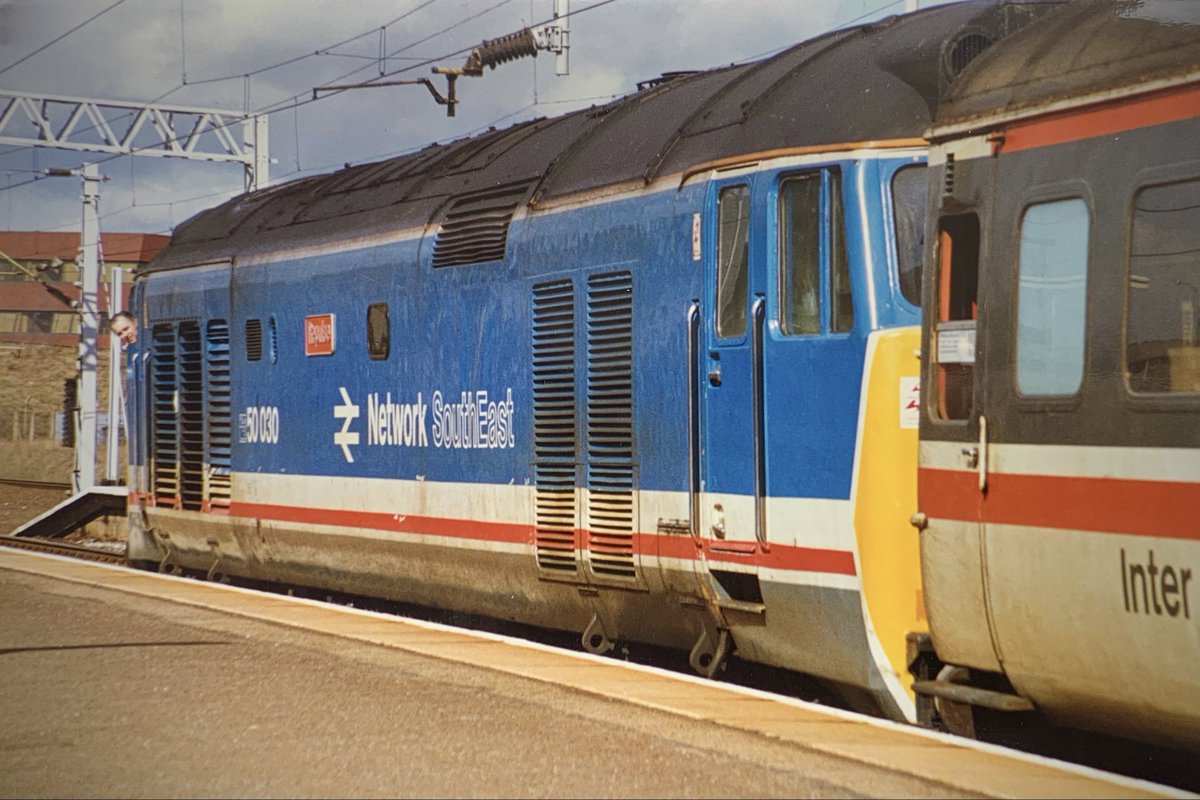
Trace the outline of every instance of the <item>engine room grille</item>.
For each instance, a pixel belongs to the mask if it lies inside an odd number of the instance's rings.
[[[231,497],[231,458],[232,436],[230,351],[229,325],[225,320],[210,320],[207,325],[207,350],[206,354],[208,394],[208,464],[209,468],[207,494],[209,507],[215,509],[229,509]]]
[[[180,443],[180,506],[188,510],[201,510],[204,494],[204,473],[205,419],[202,344],[199,324],[193,320],[180,323],[178,333],[178,400]]]
[[[451,205],[435,239],[432,262],[434,268],[474,264],[505,258],[508,231],[513,215],[528,189],[526,184],[458,198]]]
[[[175,330],[172,324],[158,324],[152,328],[152,354],[150,383],[152,432],[151,455],[153,493],[155,506],[176,507],[179,491],[179,426],[177,409],[175,347]]]
[[[573,289],[570,279],[535,285],[533,290],[532,358],[536,510],[535,542],[539,568],[560,573],[577,573],[576,517],[575,328]]]
[[[955,78],[977,57],[994,43],[992,39],[980,33],[968,33],[955,40],[947,51],[945,64],[951,78]]]
[[[588,282],[587,311],[587,372],[586,405],[588,520],[590,564],[594,573],[611,577],[636,578],[633,542],[634,515],[633,498],[632,354],[632,275],[628,272],[592,276]]]
[[[258,361],[262,359],[263,353],[263,340],[262,323],[260,319],[247,319],[245,323],[245,338],[246,356],[248,361]]]

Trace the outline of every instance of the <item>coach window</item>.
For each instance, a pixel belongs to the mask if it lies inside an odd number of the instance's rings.
[[[899,285],[903,297],[914,306],[920,306],[920,292],[925,242],[925,231],[927,216],[927,168],[923,165],[912,165],[899,169],[892,178],[892,195],[898,267]]]
[[[827,252],[829,305],[828,331],[845,333],[853,327],[853,307],[845,242],[839,175],[830,171],[787,178],[781,186],[779,197],[781,329],[788,335],[816,334],[822,332],[822,308],[826,294],[822,287],[823,261],[822,254]]]
[[[1022,395],[1056,396],[1071,395],[1078,391],[1083,379],[1088,248],[1090,217],[1086,201],[1077,198],[1030,205],[1026,210],[1021,221],[1018,275],[1016,357],[1016,385]]]
[[[389,316],[387,303],[376,303],[369,306],[367,312],[367,333],[369,357],[373,360],[385,360],[389,357],[390,345]]]
[[[1200,179],[1170,184],[1151,186],[1139,191],[1134,200],[1127,289],[1126,372],[1129,386],[1134,392],[1153,393],[1200,392],[1200,348],[1197,319],[1200,315]]]
[[[937,376],[937,415],[944,420],[965,420],[970,416],[973,406],[973,396],[980,233],[978,217],[973,213],[942,217],[939,221],[937,249],[937,314],[935,347]]]
[[[750,218],[750,196],[748,186],[738,185],[724,188],[719,195],[718,212],[718,249],[716,323],[718,336],[725,338],[739,337],[745,334],[746,328],[748,285],[748,233]]]

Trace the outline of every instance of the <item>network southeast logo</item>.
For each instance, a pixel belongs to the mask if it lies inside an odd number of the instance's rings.
[[[343,419],[341,430],[334,433],[333,440],[334,444],[340,446],[348,463],[354,463],[354,459],[348,445],[358,445],[360,440],[359,432],[349,431],[352,422],[360,416],[360,406],[353,403],[344,387],[338,387],[343,403],[333,407],[335,419]]]
[[[455,401],[447,400],[438,389],[427,400],[423,390],[407,397],[411,402],[395,399],[392,392],[371,392],[366,399],[366,446],[427,447],[465,449],[499,449],[515,447],[513,391],[507,386],[502,393],[488,395],[488,390],[461,391]],[[334,432],[333,443],[340,448],[348,464],[356,461],[350,448],[361,444],[360,434],[350,428],[362,414],[362,406],[353,402],[345,387],[338,387],[342,402],[333,406],[334,420],[342,420],[340,429]]]

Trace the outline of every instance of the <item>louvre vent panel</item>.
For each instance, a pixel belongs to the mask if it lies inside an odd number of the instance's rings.
[[[507,237],[512,218],[529,187],[522,185],[480,195],[465,196],[455,201],[442,222],[434,243],[433,267],[441,267],[474,264],[503,259],[506,253]]]
[[[576,495],[577,436],[575,398],[575,315],[572,281],[565,280],[536,285],[533,290],[533,316],[532,354],[536,523],[535,534],[537,563],[541,569],[557,574],[578,574],[576,533],[578,514]]]
[[[211,320],[207,326],[207,343],[206,354],[208,386],[208,477],[207,498],[210,509],[228,509],[231,501],[231,469],[233,428],[232,423],[232,406],[230,340],[228,323],[223,320]]]
[[[536,542],[537,562],[543,570],[577,572],[575,521],[576,517],[575,485],[575,472],[573,466],[569,469],[541,468],[536,470],[537,483],[536,511],[537,515]]]
[[[637,575],[634,547],[632,381],[632,275],[627,272],[592,276],[588,285],[587,310],[586,437],[587,445],[587,519],[589,562],[595,574],[612,578],[635,579]]]
[[[589,492],[589,554],[592,571],[600,575],[624,578],[636,578],[632,535],[633,523],[633,511],[630,470],[627,474],[625,491],[604,491],[594,488]]]
[[[170,323],[153,326],[151,340],[152,353],[150,382],[152,435],[151,448],[152,486],[155,506],[175,507],[179,493],[179,422],[176,410],[176,380],[175,329]]]
[[[203,506],[205,465],[204,461],[205,439],[205,417],[203,359],[200,329],[196,321],[180,323],[178,335],[178,355],[180,451],[180,506],[188,510],[200,510]]]

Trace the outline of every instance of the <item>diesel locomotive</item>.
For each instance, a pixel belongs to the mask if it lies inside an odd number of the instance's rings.
[[[1126,74],[1116,60],[1090,84],[1070,70],[1069,24],[1173,26],[1127,4],[966,1],[834,31],[760,61],[648,81],[621,100],[246,194],[185,221],[133,288],[144,332],[131,362],[130,559],[144,564],[311,586],[578,632],[583,648],[600,654],[627,640],[684,649],[696,671],[711,677],[730,656],[822,678],[858,707],[898,720],[952,718],[977,699],[1107,715],[1143,702],[1148,679],[1165,676],[1142,721],[1173,707],[1195,736],[1197,631],[1197,397],[1177,363],[1154,290],[1128,296],[1146,321],[1121,362],[1126,278],[1115,260],[1089,279],[1048,268],[1030,283],[1011,274],[1018,203],[1052,215],[1105,202],[1132,204],[1134,176],[1151,188],[1181,180],[1155,171],[1178,135],[1192,144],[1171,158],[1196,171],[1195,91],[1169,106],[1185,116],[1093,135],[1050,142],[1037,132],[1092,102],[1121,104],[1139,92],[1106,94],[1107,81]],[[1013,367],[1020,309],[1041,323],[1028,380],[1012,392],[992,370]],[[1074,390],[1054,338],[1085,313],[1090,323]],[[1191,49],[1158,52],[1150,35],[1120,52],[1164,66],[1195,55],[1195,34],[1177,33]],[[1125,252],[1122,223],[1096,216],[1092,254]],[[1021,82],[1020,59],[1042,58],[1046,91]],[[1105,679],[1136,692],[1101,708],[1094,702]],[[1147,492],[1138,511],[1114,499],[1133,481]],[[1136,531],[1075,518],[1074,510],[1135,523]],[[1146,162],[1113,157],[1138,148],[1126,139],[1147,140]],[[1059,292],[1072,294],[1074,317],[1052,304]],[[1110,644],[1115,623],[1139,644]],[[1153,77],[1146,92],[1177,91]]]

